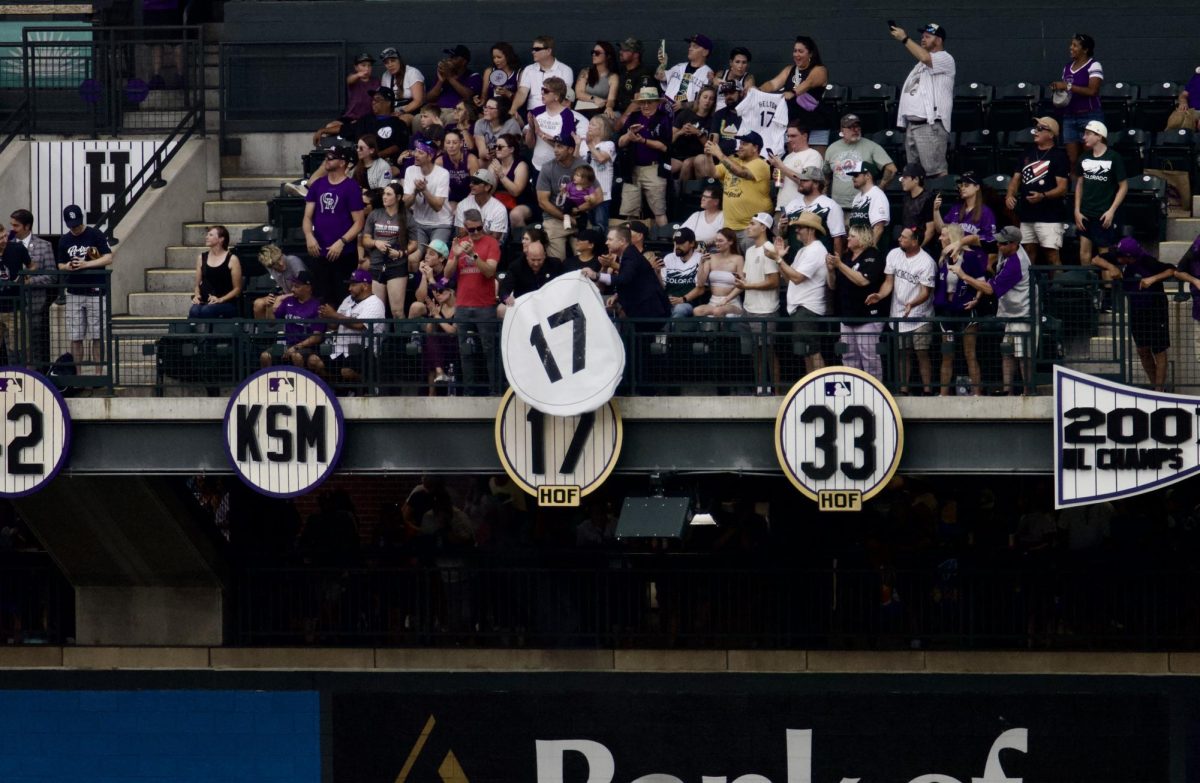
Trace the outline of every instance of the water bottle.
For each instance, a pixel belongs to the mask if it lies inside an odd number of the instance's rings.
[[[456,382],[456,365],[454,362],[450,362],[447,367],[446,373],[447,391],[447,396],[457,396],[458,392]]]
[[[970,380],[968,377],[960,375],[955,378],[956,394],[959,396],[967,396],[970,392]]]

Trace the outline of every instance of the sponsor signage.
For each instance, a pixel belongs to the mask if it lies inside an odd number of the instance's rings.
[[[1149,391],[1109,381],[1061,367],[1055,367],[1054,382],[1055,504],[1059,509],[1131,496],[1169,485],[1195,474],[1200,468],[1200,398]]]
[[[775,443],[778,459],[789,481],[823,511],[860,511],[863,502],[883,489],[896,471],[903,448],[903,425],[896,402],[886,388],[874,377],[857,369],[845,367],[829,367],[811,373],[796,383],[784,398],[776,418]]]
[[[244,482],[261,493],[275,497],[292,497],[309,492],[331,475],[340,456],[345,436],[344,416],[336,397],[322,380],[308,371],[292,368],[273,368],[259,371],[243,382],[231,398],[225,412],[224,427],[226,452],[235,471]]]
[[[65,401],[54,385],[41,374],[18,367],[0,367],[0,402],[4,414],[0,421],[0,497],[11,498],[32,494],[43,487],[58,474],[68,457],[71,434],[71,418]]]

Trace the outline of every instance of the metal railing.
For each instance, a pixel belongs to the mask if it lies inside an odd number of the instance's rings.
[[[252,568],[241,572],[236,604],[238,644],[285,644],[518,647],[866,648],[1009,649],[1194,649],[1200,646],[1200,600],[1188,587],[1196,575],[1182,572],[1035,570],[971,570],[950,561],[925,569],[799,569],[771,564],[724,565],[701,556],[604,556],[588,561],[567,552],[551,567],[473,563],[468,557],[445,555],[430,565],[401,568]]]

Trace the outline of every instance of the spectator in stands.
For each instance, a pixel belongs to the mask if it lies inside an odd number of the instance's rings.
[[[561,259],[567,256],[567,240],[576,230],[574,224],[565,224],[563,218],[569,210],[566,204],[566,188],[571,182],[574,170],[585,163],[575,153],[577,146],[573,136],[566,134],[553,139],[553,158],[545,163],[539,173],[536,188],[538,203],[544,215],[543,227],[549,238],[548,253],[555,258]]]
[[[63,219],[68,231],[60,237],[56,255],[58,271],[68,273],[62,282],[66,282],[65,317],[75,363],[99,362],[101,358],[101,337],[105,332],[109,314],[105,311],[103,289],[108,281],[107,276],[95,270],[102,270],[113,263],[113,254],[104,235],[96,229],[85,225],[83,210],[77,205],[71,204],[63,210]],[[88,341],[88,353],[84,353],[84,340]]]
[[[208,227],[205,238],[206,250],[199,254],[196,264],[192,302],[188,315],[189,319],[233,318],[238,314],[238,301],[242,292],[243,278],[240,260],[229,249],[230,233],[224,225],[216,225]]]
[[[26,281],[30,294],[27,316],[30,352],[29,364],[36,369],[45,369],[50,363],[50,336],[49,315],[50,307],[57,298],[58,290],[51,285],[57,280],[54,247],[48,241],[32,233],[34,217],[31,211],[21,208],[10,214],[10,224],[15,239],[26,247],[31,258],[30,275]]]
[[[470,195],[470,179],[479,169],[479,160],[464,147],[464,134],[456,129],[447,127],[443,139],[443,150],[435,159],[436,164],[447,171],[449,182],[448,210],[453,214],[458,205]]]
[[[673,235],[674,251],[665,255],[660,272],[671,309],[670,317],[675,318],[684,318],[692,316],[698,300],[704,296],[705,286],[697,282],[701,267],[702,254],[698,249],[695,234],[691,229],[684,227],[675,230]]]
[[[575,93],[578,101],[576,108],[589,118],[599,113],[611,115],[615,106],[619,83],[617,50],[609,41],[597,41],[592,48],[590,64],[586,70],[581,70],[575,84]],[[586,105],[591,104],[596,108],[591,108]]]
[[[631,219],[640,218],[644,199],[656,225],[667,225],[666,182],[663,168],[668,159],[668,145],[672,139],[671,114],[660,104],[658,89],[646,86],[634,96],[638,109],[627,116],[617,143],[621,154],[628,161],[621,199],[622,216]]]
[[[824,171],[830,183],[829,196],[845,210],[850,208],[857,194],[852,181],[852,174],[862,162],[873,163],[881,173],[878,185],[885,189],[896,172],[896,165],[879,144],[862,137],[861,121],[856,114],[846,114],[841,119],[841,138],[829,146],[825,153]]]
[[[461,100],[453,109],[453,118],[445,127],[445,131],[458,131],[462,138],[464,150],[478,156],[474,135],[474,129],[478,118],[478,114],[474,105]]]
[[[712,129],[717,93],[716,88],[709,84],[703,86],[694,101],[675,114],[670,152],[671,169],[677,180],[705,179],[713,176],[712,158],[704,153],[704,146]]]
[[[1010,179],[1005,205],[1015,212],[1020,221],[1023,247],[1034,262],[1055,265],[1060,263],[1059,251],[1063,242],[1066,198],[1071,167],[1066,152],[1055,143],[1059,132],[1059,123],[1049,116],[1035,119],[1034,145],[1022,155],[1019,169]]]
[[[845,215],[847,227],[862,226],[870,228],[875,235],[875,244],[877,248],[886,249],[888,242],[886,232],[891,219],[890,205],[885,194],[875,183],[878,170],[873,163],[862,161],[848,170],[857,193]]]
[[[737,112],[737,108],[741,102],[744,94],[735,82],[728,81],[722,83],[718,89],[719,93],[718,108],[715,113],[712,124],[712,128],[722,151],[730,155],[735,154],[737,147],[737,137],[741,123],[741,117]]]
[[[307,366],[310,359],[317,356],[317,352],[326,332],[326,325],[318,321],[321,303],[313,294],[313,277],[307,270],[297,270],[288,281],[290,293],[276,298],[276,304],[264,318],[271,316],[285,321],[281,362],[302,368]],[[269,369],[275,362],[270,350],[260,353],[260,367]]]
[[[356,151],[357,159],[354,169],[354,178],[361,189],[368,190],[379,189],[392,180],[391,166],[387,160],[379,156],[380,141],[374,133],[368,133],[359,138],[356,144]]]
[[[664,47],[660,48],[658,55],[658,68],[654,75],[659,82],[664,99],[671,101],[674,105],[674,111],[679,112],[686,104],[694,101],[702,87],[709,82],[712,69],[705,63],[713,47],[711,39],[704,34],[696,34],[686,39],[688,46],[686,61],[667,68],[667,55]]]
[[[710,75],[710,84],[715,88],[719,88],[725,82],[735,83],[741,92],[744,93],[755,87],[756,83],[754,75],[749,72],[749,67],[752,57],[750,50],[738,45],[731,50],[728,67],[723,70],[713,70]]]
[[[14,236],[7,230],[0,230],[0,343],[3,343],[3,358],[5,363],[14,362],[18,346],[17,316],[21,289],[25,273],[31,268],[31,258],[25,245],[15,240]]]
[[[474,368],[472,361],[460,366],[461,354],[459,335],[460,331],[457,316],[456,291],[444,276],[431,283],[425,291],[425,305],[428,318],[434,320],[423,327],[427,337],[423,340],[422,365],[429,385],[428,396],[439,396],[439,390],[450,391],[450,386],[457,382],[457,366]],[[485,351],[490,357],[491,351]]]
[[[492,65],[483,73],[483,97],[485,101],[493,97],[500,97],[506,99],[503,117],[508,118],[518,88],[521,69],[521,62],[512,45],[507,42],[496,42],[490,48]]]
[[[327,373],[331,380],[354,382],[363,379],[367,362],[377,349],[377,340],[368,338],[366,333],[370,332],[376,337],[383,332],[384,325],[382,321],[386,315],[384,303],[370,292],[373,280],[368,270],[355,270],[347,282],[349,293],[336,311],[328,304],[321,305],[319,313],[322,318],[338,323],[328,364],[322,361],[318,354],[308,358],[308,369],[318,373]],[[361,351],[356,352],[353,346],[361,346]]]
[[[804,167],[796,172],[797,196],[785,203],[781,212],[781,221],[779,235],[795,242],[795,246],[789,241],[789,254],[793,254],[799,250],[799,240],[790,230],[792,222],[803,212],[815,213],[821,220],[826,232],[819,236],[829,252],[839,254],[844,250],[847,234],[844,211],[840,206],[823,192],[824,181],[819,165]]]
[[[420,245],[417,252],[410,256],[410,267],[415,260],[418,269],[411,277],[409,286],[414,292],[413,301],[410,307],[408,316],[410,319],[428,317],[427,304],[429,291],[437,280],[444,276],[450,250],[449,245],[438,239],[434,239],[424,246],[424,253],[420,253]]]
[[[943,249],[938,261],[937,274],[934,290],[934,314],[940,318],[955,319],[938,322],[942,342],[940,376],[940,395],[951,396],[955,356],[954,343],[961,342],[973,396],[982,396],[982,374],[976,351],[977,337],[976,309],[982,292],[973,288],[953,270],[960,268],[974,279],[985,279],[988,267],[987,253],[963,243],[964,229],[960,223],[948,223],[940,230],[940,242]]]
[[[782,180],[777,191],[775,213],[782,213],[785,206],[799,195],[800,171],[806,168],[816,168],[819,173],[824,161],[821,153],[809,147],[809,130],[797,121],[788,124],[786,132],[786,155],[782,158],[773,154],[768,155],[767,160],[771,167],[779,171]]]
[[[704,187],[701,193],[700,202],[701,209],[695,212],[686,219],[681,227],[691,229],[702,252],[706,250],[708,245],[713,242],[717,233],[724,225],[724,217],[722,201],[722,190],[720,186],[713,182]]]
[[[919,162],[907,163],[900,177],[900,183],[905,196],[902,202],[902,225],[917,226],[922,247],[929,246],[938,231],[934,221],[934,210],[933,201],[936,194],[924,188],[925,171]]]
[[[770,195],[771,180],[769,166],[760,156],[763,145],[762,138],[757,132],[749,131],[738,136],[739,146],[734,159],[726,155],[715,141],[710,139],[706,146],[706,152],[718,160],[715,172],[716,178],[722,183],[723,191],[724,228],[729,228],[737,233],[739,250],[747,243],[745,231],[752,217],[760,212],[769,212],[772,207]]]
[[[395,47],[387,47],[381,53],[380,58],[383,63],[385,70],[380,79],[381,87],[390,89],[398,106],[394,107],[394,116],[410,127],[415,115],[424,103],[425,97],[425,78],[418,68],[407,65]]]
[[[990,256],[994,256],[996,251],[995,236],[996,220],[993,212],[985,203],[981,179],[973,172],[963,172],[957,181],[960,200],[949,209],[944,218],[942,214],[942,198],[940,193],[935,195],[933,201],[933,217],[936,230],[940,233],[946,224],[956,224],[962,228],[962,239],[942,248],[943,255],[953,255],[964,246],[978,247]]]
[[[415,250],[414,243],[410,240],[407,222],[407,211],[403,207],[403,185],[394,181],[383,187],[380,207],[372,211],[366,219],[361,241],[368,254],[372,279],[372,293],[387,304],[393,318],[404,318],[410,253]]]
[[[825,326],[819,321],[827,314],[827,277],[826,250],[819,238],[826,231],[820,217],[810,212],[802,212],[793,224],[802,246],[790,264],[780,263],[777,269],[789,283],[786,296],[787,315],[794,320],[793,331],[797,336],[797,344],[808,346],[803,352],[806,373],[824,367],[821,345]],[[783,254],[787,247],[781,236],[775,240],[776,253]]]
[[[465,213],[471,210],[479,212],[482,216],[484,231],[502,244],[508,235],[508,211],[503,204],[492,195],[497,183],[494,174],[488,169],[480,169],[473,173],[469,181],[469,196],[457,205],[454,220],[454,227],[461,228],[465,225],[464,218]]]
[[[600,256],[601,264],[613,274],[614,293],[609,297],[607,304],[615,312],[618,306],[626,318],[667,318],[670,314],[670,306],[658,275],[648,260],[633,247],[631,229],[625,225],[609,227],[607,238],[607,254]],[[657,326],[650,323],[637,324],[639,330],[653,331]]]
[[[828,254],[825,259],[827,268],[827,286],[833,290],[837,313],[849,320],[841,322],[841,341],[847,346],[841,362],[846,366],[857,368],[883,381],[881,357],[878,352],[878,344],[883,328],[883,304],[879,299],[868,305],[867,298],[879,292],[885,279],[885,266],[874,245],[874,234],[868,227],[858,226],[848,230],[845,251],[841,254]]]
[[[306,204],[302,225],[309,257],[307,263],[309,269],[313,274],[317,296],[323,300],[340,294],[344,287],[341,282],[356,268],[358,261],[357,238],[364,224],[363,205],[361,189],[346,173],[347,167],[354,158],[355,152],[347,147],[337,147],[328,151],[325,158],[326,176],[313,182],[305,197]]]
[[[916,227],[905,227],[900,234],[899,245],[887,254],[885,266],[885,279],[878,292],[865,298],[865,304],[871,307],[891,295],[890,316],[894,319],[927,319],[933,314],[932,289],[936,280],[936,263],[920,246],[920,236]],[[927,395],[932,395],[932,370],[930,356],[932,326],[928,320],[910,320],[894,324],[899,339],[900,353],[900,392],[907,395],[913,351],[916,355],[920,377]]]
[[[1198,235],[1179,261],[1174,274],[1177,279],[1190,285],[1192,301],[1192,307],[1193,329],[1195,351],[1194,355],[1200,355],[1200,235]]]
[[[617,115],[626,115],[636,109],[635,97],[644,87],[653,86],[655,69],[648,64],[643,63],[643,44],[638,38],[628,37],[621,43],[619,53],[620,67],[618,71],[619,82],[614,115],[609,118],[615,120]]]
[[[818,153],[824,153],[831,140],[831,132],[835,117],[832,106],[824,101],[826,87],[829,81],[828,69],[823,65],[817,44],[811,37],[801,35],[796,38],[792,51],[792,65],[786,67],[759,88],[766,92],[780,92],[788,102],[789,123],[794,121],[809,129],[809,143],[818,149]]]
[[[588,224],[588,215],[607,198],[597,184],[595,169],[586,163],[578,166],[572,171],[571,180],[562,191],[566,194],[565,202],[561,207],[565,213],[564,218],[564,227],[568,221],[577,229]]]
[[[1099,95],[1104,79],[1102,64],[1094,58],[1095,42],[1090,35],[1079,33],[1071,38],[1069,49],[1071,59],[1063,68],[1061,80],[1050,83],[1050,88],[1057,93],[1066,93],[1070,100],[1062,109],[1063,135],[1072,170],[1080,157],[1083,132],[1090,121],[1103,122],[1104,118]]]
[[[699,317],[720,317],[739,316],[743,314],[741,297],[742,291],[737,285],[738,278],[744,276],[744,257],[738,252],[738,235],[728,228],[721,228],[714,241],[714,246],[703,258],[696,282],[698,286],[705,288],[710,292],[708,302],[694,308],[694,316]]]
[[[508,110],[510,106],[509,100],[502,96],[488,97],[484,104],[483,116],[476,121],[473,131],[475,142],[475,152],[480,161],[481,166],[489,166],[495,157],[495,148],[501,136],[509,134],[518,136],[522,133],[520,124],[510,116]]]
[[[350,125],[344,125],[338,120],[319,130],[317,134],[338,135],[333,147],[347,146],[355,150],[357,156],[353,159],[355,180],[363,188],[383,186],[368,184],[372,180],[386,182],[391,178],[391,161],[402,155],[402,150],[408,143],[408,129],[400,120],[392,116],[393,97],[390,90],[383,87],[370,91],[372,111]],[[289,193],[304,197],[313,183],[327,175],[327,167],[322,163],[307,179],[286,184],[285,188]]]
[[[742,273],[734,279],[736,288],[743,293],[743,308],[746,316],[751,319],[749,326],[752,332],[766,335],[775,331],[775,321],[760,320],[777,316],[780,299],[780,261],[784,258],[769,239],[774,220],[772,216],[764,212],[758,214],[752,219],[747,231],[750,243],[745,252]],[[756,367],[760,368],[757,393],[770,395],[779,384],[779,366],[778,357],[768,339],[756,341]]]
[[[342,131],[351,128],[358,120],[371,114],[372,110],[372,92],[380,87],[380,81],[372,76],[373,57],[366,53],[361,53],[355,58],[354,71],[346,77],[347,89],[347,102],[345,111],[341,117],[323,126],[314,133],[312,140],[314,148],[319,146],[321,139],[327,136],[342,136]]]
[[[493,346],[495,335],[495,321],[497,317],[496,275],[501,256],[500,244],[495,237],[485,230],[485,216],[475,209],[467,209],[462,214],[462,234],[456,239],[446,265],[444,276],[456,281],[456,301],[455,320],[460,324],[458,347],[463,350],[467,337],[472,333],[477,333],[484,347],[487,375],[481,379],[476,377],[475,362],[467,362],[463,367],[465,389],[468,394],[478,393],[486,395],[495,389],[498,383]]]
[[[573,70],[566,64],[556,59],[554,52],[555,39],[548,35],[541,35],[534,39],[531,48],[533,62],[522,69],[516,94],[513,99],[511,112],[515,113],[523,108],[529,113],[542,106],[546,93],[544,88],[548,79],[555,78],[561,81],[561,86],[555,89],[560,101],[566,101],[567,85],[573,84],[574,80]],[[547,128],[547,132],[554,133],[552,129]]]
[[[453,213],[450,207],[450,178],[448,170],[435,164],[436,147],[419,140],[414,143],[413,153],[414,165],[407,169],[404,176],[404,205],[412,210],[412,222],[409,228],[411,238],[422,244],[427,244],[436,238],[447,244],[452,235]]]
[[[1075,190],[1074,222],[1079,232],[1081,265],[1090,264],[1094,256],[1105,252],[1116,243],[1117,235],[1116,214],[1128,191],[1123,157],[1107,146],[1108,131],[1104,123],[1094,120],[1086,124],[1082,140],[1086,151],[1073,170],[1078,179]]]
[[[616,155],[616,146],[612,139],[613,131],[612,124],[607,114],[602,114],[592,118],[588,123],[586,133],[578,142],[577,155],[594,169],[597,184],[604,198],[588,215],[589,223],[604,232],[607,228],[611,213]]]
[[[1120,280],[1129,302],[1131,335],[1149,383],[1155,391],[1165,391],[1168,366],[1168,351],[1170,347],[1170,323],[1167,298],[1162,281],[1174,276],[1174,267],[1161,262],[1146,252],[1133,237],[1125,237],[1118,242],[1114,251],[1094,257],[1093,261],[1102,271],[1103,277],[1108,280]]]
[[[1197,69],[1177,97],[1176,107],[1168,119],[1166,130],[1179,129],[1194,131],[1200,131],[1200,68]]]
[[[274,285],[272,293],[254,300],[253,307],[253,318],[261,320],[269,318],[283,298],[290,296],[291,282],[301,271],[307,271],[302,260],[295,255],[285,255],[277,244],[269,244],[262,247],[258,254],[258,261],[263,266]]]
[[[564,273],[577,271],[582,271],[584,275],[595,282],[603,293],[612,285],[611,275],[601,267],[596,250],[603,248],[605,240],[605,234],[597,228],[586,228],[578,231],[575,237],[575,253],[563,261],[563,267]]]
[[[528,123],[525,128],[525,143],[533,149],[531,161],[533,168],[539,172],[554,156],[553,140],[563,136],[570,138],[586,124],[586,119],[569,108],[566,102],[567,89],[566,82],[556,76],[551,76],[541,84],[541,104],[528,112]]]
[[[906,49],[917,61],[902,87],[897,109],[897,126],[906,129],[905,146],[908,160],[920,162],[930,177],[940,177],[948,173],[947,157],[956,70],[955,59],[944,49],[946,34],[945,28],[935,23],[930,23],[921,29],[920,42],[914,41],[899,27],[890,28],[893,39],[903,43]]]
[[[479,73],[470,71],[469,66],[471,56],[470,51],[466,46],[460,44],[451,49],[442,50],[446,57],[437,64],[437,79],[426,95],[426,103],[435,105],[439,108],[443,123],[450,123],[453,119],[453,110],[460,101],[475,102],[482,92],[482,77]]]
[[[495,155],[488,168],[497,180],[496,198],[508,209],[510,225],[514,228],[526,226],[531,219],[536,201],[535,188],[530,185],[530,166],[518,156],[520,141],[518,135],[505,133],[496,140]]]
[[[502,319],[506,310],[514,303],[516,298],[540,289],[543,285],[563,273],[562,261],[557,258],[548,258],[546,246],[541,241],[531,241],[522,258],[516,260],[510,267],[500,286],[500,298],[502,303],[497,309],[498,314]]]
[[[1008,319],[1005,325],[1005,343],[1011,347],[1011,352],[1004,355],[1002,363],[1002,376],[1005,395],[1011,392],[1013,381],[1019,369],[1024,391],[1031,381],[1033,347],[1032,342],[1032,326],[1029,320],[1031,311],[1030,259],[1020,244],[1021,230],[1013,226],[1007,226],[996,234],[999,258],[995,276],[989,281],[972,275],[960,264],[951,265],[950,272],[973,288],[997,299],[997,318]]]

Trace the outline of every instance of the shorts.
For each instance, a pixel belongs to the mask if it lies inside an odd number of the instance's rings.
[[[65,303],[65,314],[69,340],[74,341],[79,341],[87,339],[96,340],[101,338],[103,323],[105,317],[103,297],[98,295],[88,295],[76,294],[67,292]]]
[[[824,317],[803,306],[799,306],[788,315],[792,319],[791,332],[797,335],[797,342],[807,341],[809,345],[806,355],[813,355],[821,352],[821,344],[823,336],[828,332],[827,324],[818,320]]]
[[[1166,305],[1143,308],[1130,308],[1130,322],[1132,338],[1137,348],[1142,349],[1147,349],[1156,354],[1164,352],[1170,348],[1169,329],[1169,319]]]
[[[327,359],[324,363],[327,369],[327,373],[334,378],[340,378],[342,369],[349,369],[363,378],[366,373],[366,365],[370,352],[364,351],[353,355],[349,354]]]
[[[896,341],[901,350],[928,351],[932,344],[932,324],[927,322],[919,324],[913,331],[897,332]]]
[[[643,197],[654,217],[666,215],[666,180],[660,173],[658,163],[649,165],[637,166],[633,169],[632,182],[627,182],[622,186],[621,203],[621,215],[628,217],[637,217],[641,215]]]
[[[1022,236],[1020,241],[1024,245],[1036,244],[1043,248],[1052,249],[1058,249],[1062,247],[1064,232],[1064,224],[1060,222],[1023,222],[1020,227]]]
[[[774,320],[748,320],[747,325],[751,333],[773,333],[777,331],[778,322]],[[756,313],[744,311],[743,316],[749,319],[773,319],[777,316],[775,312],[769,313]]]
[[[381,268],[372,267],[370,271],[374,281],[381,284],[385,284],[390,281],[396,279],[403,279],[407,280],[409,273],[406,265],[394,265]]]
[[[1091,243],[1093,250],[1105,249],[1115,246],[1118,240],[1117,226],[1115,222],[1108,228],[1104,228],[1100,217],[1084,217],[1084,223],[1085,229],[1079,236],[1086,239]]]
[[[1032,329],[1030,323],[1015,322],[1006,324],[1003,343],[1012,346],[1014,358],[1024,358],[1031,354],[1029,342],[1031,338]]]
[[[970,310],[962,313],[943,313],[937,315],[949,318],[970,318],[970,322],[964,321],[938,321],[937,324],[945,342],[954,342],[954,335],[977,328],[977,323],[974,316]]]
[[[1063,114],[1062,119],[1062,137],[1064,143],[1081,143],[1086,124],[1092,120],[1103,122],[1105,118],[1102,110],[1077,114]]]
[[[307,363],[308,359],[312,356],[317,355],[319,351],[319,347],[296,348],[295,353],[299,354],[303,360],[303,363]],[[278,349],[278,356],[273,356],[274,364],[289,364],[291,363],[283,358],[283,354],[290,346],[279,344],[272,347]],[[274,354],[274,350],[269,349],[265,352]]]
[[[453,225],[425,225],[412,221],[409,226],[409,239],[414,240],[420,245],[428,245],[433,239],[439,239],[449,245],[453,236]],[[420,248],[418,251],[423,259],[424,251]]]
[[[908,125],[905,136],[905,148],[908,162],[920,162],[930,177],[945,175],[948,171],[947,156],[949,133],[940,121],[918,125]]]

